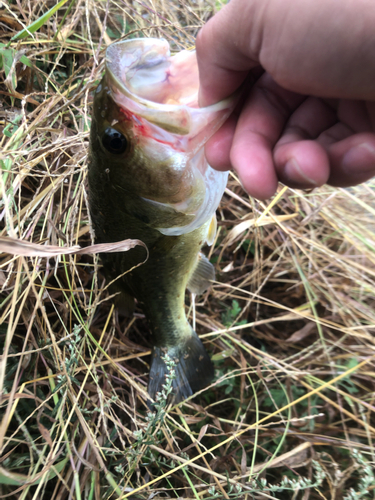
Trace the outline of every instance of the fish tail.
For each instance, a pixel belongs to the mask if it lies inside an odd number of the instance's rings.
[[[152,399],[155,400],[156,394],[162,390],[166,380],[165,378],[168,373],[168,368],[163,358],[168,354],[171,359],[175,361],[175,376],[172,382],[171,402],[175,404],[186,399],[198,391],[205,388],[212,380],[214,376],[214,367],[201,341],[195,332],[191,329],[192,335],[177,346],[169,347],[154,347],[153,349],[148,388],[148,392]]]

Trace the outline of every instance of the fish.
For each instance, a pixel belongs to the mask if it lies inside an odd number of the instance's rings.
[[[140,240],[146,245],[148,252],[141,245],[122,253],[102,253],[101,258],[106,278],[112,282],[110,292],[116,294],[118,309],[128,315],[134,310],[134,298],[142,309],[150,326],[153,345],[147,394],[154,400],[163,387],[168,370],[165,355],[175,361],[175,373],[172,384],[173,403],[179,403],[209,385],[214,377],[214,367],[202,342],[186,318],[185,309],[185,289],[199,295],[208,289],[215,277],[214,267],[200,250],[204,244],[212,244],[216,233],[216,211],[226,186],[228,173],[216,171],[209,166],[204,156],[204,145],[226,120],[233,110],[237,99],[231,97],[208,107],[200,108],[198,104],[199,76],[195,51],[183,50],[172,55],[167,40],[154,38],[124,39],[112,44],[106,50],[104,76],[94,93],[88,161],[88,182],[90,215],[97,243],[110,243],[129,238]]]

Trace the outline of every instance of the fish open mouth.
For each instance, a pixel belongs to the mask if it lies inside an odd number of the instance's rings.
[[[107,50],[107,68],[126,89],[139,98],[159,104],[176,105],[184,105],[194,108],[198,108],[198,94],[199,78],[197,61],[195,51],[182,51],[173,56],[170,55],[169,44],[163,39],[135,39],[114,44]]]
[[[236,100],[233,96],[216,104],[203,108],[199,108],[198,101],[199,77],[196,55],[195,51],[189,51],[185,50],[171,56],[168,42],[162,39],[142,38],[117,42],[109,46],[106,53],[106,71],[108,83],[113,92],[113,98],[118,105],[146,119],[150,122],[168,131],[182,135],[186,135],[192,132],[197,138],[204,129],[204,136],[197,148],[201,147],[204,142],[219,128],[233,110]]]

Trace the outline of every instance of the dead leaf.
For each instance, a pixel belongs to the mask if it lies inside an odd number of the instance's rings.
[[[53,445],[49,430],[42,424],[38,421],[38,427],[40,432],[44,439],[50,447],[51,449],[53,446]]]
[[[1,269],[0,272],[0,286],[3,286],[6,282],[7,279],[5,274]]]
[[[286,466],[294,468],[305,466],[307,461],[309,460],[308,455],[308,451],[312,446],[312,444],[308,442],[304,442],[297,446],[289,452],[285,453],[274,459],[265,463],[259,464],[252,468],[252,473],[257,473],[263,470],[263,469],[280,467],[282,466]]]
[[[97,244],[82,248],[80,246],[64,247],[49,245],[42,245],[13,238],[0,236],[0,252],[9,253],[7,254],[32,257],[54,257],[62,255],[71,254],[81,255],[103,253],[123,252],[131,249],[138,245],[144,246],[148,254],[147,246],[141,240],[136,240],[128,239],[113,243]]]
[[[244,475],[246,474],[247,456],[247,454],[244,447],[242,445],[241,467],[241,474]]]
[[[222,269],[222,272],[226,273],[232,271],[234,268],[234,263],[231,261],[229,264]]]
[[[253,226],[257,227],[264,226],[272,224],[277,224],[278,222],[282,222],[287,221],[294,218],[298,216],[296,212],[295,214],[291,214],[275,216],[269,216],[253,218],[244,221],[238,224],[230,231],[225,239],[225,243],[230,245],[243,233],[249,229]]]
[[[293,343],[298,342],[302,340],[312,333],[313,330],[316,326],[315,322],[308,322],[302,329],[298,330],[291,335],[287,340],[286,338],[286,342]]]
[[[208,428],[208,424],[207,424],[203,426],[202,426],[200,430],[198,438],[198,442],[200,442],[202,438],[203,438],[206,433]]]
[[[14,18],[9,15],[5,14],[4,12],[0,12],[0,22],[3,23],[13,29],[18,31],[22,29],[22,25]]]

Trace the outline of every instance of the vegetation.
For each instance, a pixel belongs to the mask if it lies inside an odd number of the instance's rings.
[[[31,256],[27,243],[60,247],[88,246],[94,243],[87,206],[86,165],[92,94],[101,77],[105,47],[119,37],[159,36],[169,40],[175,50],[192,47],[199,28],[223,3],[206,0],[67,0],[14,0],[0,2],[0,167],[0,243],[4,246],[9,236],[23,241],[15,256],[6,252],[0,255],[0,340],[2,347],[0,362],[0,497],[19,500],[185,499],[370,499],[375,497],[375,382],[374,378],[375,284],[375,181],[350,189],[321,188],[308,193],[282,187],[268,204],[249,199],[233,173],[218,213],[218,234],[208,253],[217,270],[217,280],[210,292],[192,302],[187,295],[187,309],[216,365],[216,379],[205,391],[174,407],[167,403],[174,371],[171,359],[165,389],[151,412],[146,393],[151,342],[149,328],[139,308],[130,320],[115,311],[97,256],[82,252],[58,255],[57,251],[42,257]]]

